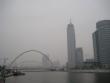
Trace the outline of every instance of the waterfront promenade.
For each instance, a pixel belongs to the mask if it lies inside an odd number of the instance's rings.
[[[77,70],[72,70],[69,72],[80,73],[110,73],[110,70],[102,69],[88,69],[90,70],[84,69],[85,70],[75,69]]]

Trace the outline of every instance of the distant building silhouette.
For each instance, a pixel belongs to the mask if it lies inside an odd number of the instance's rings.
[[[83,64],[86,68],[91,68],[95,67],[96,63],[94,59],[86,59]]]
[[[48,56],[43,56],[42,59],[43,67],[46,68],[50,68],[52,64],[51,63]]]
[[[55,68],[59,68],[61,66],[59,61],[57,60],[55,61],[53,61],[53,67]]]
[[[76,67],[81,67],[83,64],[83,52],[82,48],[76,48]]]
[[[97,62],[103,65],[110,65],[110,20],[104,20],[97,22],[96,26],[97,30],[93,33],[93,41],[94,53],[96,62]]]
[[[76,47],[75,34],[74,26],[71,22],[71,20],[67,27],[67,42],[68,54],[68,58],[67,67],[70,68],[74,68],[76,65]]]

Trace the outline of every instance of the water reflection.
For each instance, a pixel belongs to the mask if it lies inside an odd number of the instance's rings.
[[[95,74],[96,78],[97,76],[96,81],[98,83],[110,83],[110,73],[98,73],[100,74]]]
[[[74,73],[70,72],[69,74],[68,72],[68,83],[96,83],[95,80],[96,82],[95,74],[91,73],[92,74],[88,73]]]
[[[68,83],[67,80],[67,73],[61,72],[56,72],[50,73],[52,72],[48,73],[50,72],[45,72],[44,74],[43,72],[43,76],[42,80],[45,81],[41,83]]]

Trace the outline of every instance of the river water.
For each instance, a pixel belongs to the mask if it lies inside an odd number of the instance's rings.
[[[61,72],[27,72],[26,75],[22,76],[12,77],[7,78],[6,83],[110,83],[110,73],[75,73]]]

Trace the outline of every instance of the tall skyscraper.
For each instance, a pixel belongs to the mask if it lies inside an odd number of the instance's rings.
[[[94,53],[96,62],[97,62],[103,65],[110,65],[110,20],[104,20],[97,22],[96,26],[97,30],[93,33],[93,41]]]
[[[68,63],[67,64],[68,68],[74,68],[76,65],[76,47],[75,34],[74,26],[71,22],[71,20],[67,27],[67,40],[68,54]]]
[[[76,65],[77,67],[81,67],[83,64],[83,49],[81,48],[76,48]]]

